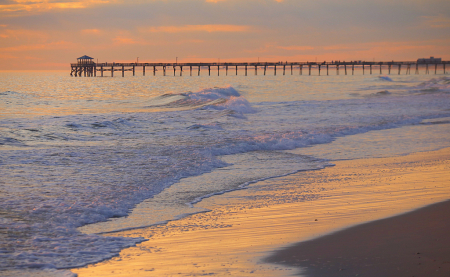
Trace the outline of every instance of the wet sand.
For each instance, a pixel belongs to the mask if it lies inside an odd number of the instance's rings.
[[[338,161],[334,167],[329,167],[322,170],[302,172],[292,175],[256,183],[246,190],[237,191],[205,199],[196,205],[212,210],[210,212],[193,215],[164,225],[116,233],[110,235],[146,237],[148,241],[122,251],[118,257],[96,264],[72,270],[81,277],[88,276],[203,276],[207,275],[222,276],[293,276],[303,272],[298,268],[297,249],[286,253],[282,260],[291,262],[274,264],[262,262],[274,251],[301,241],[305,241],[360,224],[405,213],[415,209],[450,199],[450,147],[437,151],[418,153],[399,157]],[[431,263],[435,259],[443,264],[444,257],[438,253],[431,255],[431,249],[418,247],[404,248],[415,258]],[[390,244],[399,243],[395,232],[394,228],[387,228],[386,233]],[[434,228],[431,221],[422,221],[423,230],[442,229]],[[384,244],[381,237],[379,242],[369,239],[375,246]],[[375,268],[386,266],[388,271],[393,267],[388,264],[379,264]],[[339,249],[333,251],[326,255],[334,258]],[[340,265],[342,276],[355,276],[346,273]],[[362,254],[354,252],[352,258],[358,259]],[[324,247],[324,255],[332,248]],[[434,208],[440,210],[444,215],[448,213],[438,207]],[[316,254],[320,256],[323,252],[317,250]],[[329,241],[330,245],[338,242]],[[437,248],[430,244],[429,248]]]
[[[376,277],[383,276],[387,277],[412,276],[450,276],[450,201],[436,204],[405,214],[360,225],[309,241],[300,243],[277,252],[271,257],[267,261],[301,267],[302,276],[361,276]]]

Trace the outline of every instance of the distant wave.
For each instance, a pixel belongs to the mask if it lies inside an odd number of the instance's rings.
[[[201,90],[197,92],[193,92],[174,94],[166,94],[156,97],[151,100],[152,104],[146,107],[178,108],[190,108],[194,109],[199,108],[208,108],[220,110],[229,110],[245,114],[248,113],[254,113],[255,111],[247,100],[238,93],[238,91],[231,86],[228,86],[224,88],[210,88]]]
[[[384,90],[382,91],[377,92],[371,95],[376,96],[384,96],[389,95],[392,93],[387,90]]]
[[[0,95],[4,95],[3,96],[7,95],[11,95],[20,94],[18,92],[12,91],[3,91],[5,92],[0,92]]]
[[[441,77],[439,78],[434,78],[430,80],[424,82],[416,86],[416,88],[420,90],[422,92],[439,92],[450,93],[450,77]]]
[[[386,76],[378,76],[378,78],[385,81],[389,81],[392,82],[393,81],[390,77]]]

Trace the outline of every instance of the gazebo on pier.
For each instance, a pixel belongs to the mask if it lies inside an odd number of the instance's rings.
[[[92,64],[94,63],[93,60],[95,59],[86,55],[83,56],[78,58],[77,57],[78,64]]]
[[[71,64],[71,68],[72,68],[71,72],[71,76],[81,77],[83,73],[85,77],[97,76],[96,75],[96,65],[93,58],[86,55],[83,56],[78,58],[77,59],[77,63],[75,64]]]

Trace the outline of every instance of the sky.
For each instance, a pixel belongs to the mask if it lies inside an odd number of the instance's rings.
[[[372,61],[411,60],[432,56],[450,60],[450,0],[444,0],[137,0],[0,0],[0,70],[57,70],[70,68],[70,63],[75,63],[77,58],[86,55],[93,57],[95,62],[215,62],[229,62],[324,61],[339,60],[343,61],[360,60]]]

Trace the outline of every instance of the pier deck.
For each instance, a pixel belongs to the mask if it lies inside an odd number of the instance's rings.
[[[335,69],[338,76],[342,69],[346,76],[350,69],[353,76],[355,69],[361,68],[364,75],[367,69],[369,74],[379,70],[379,74],[382,74],[383,67],[390,75],[392,70],[400,75],[402,69],[405,69],[405,74],[411,74],[411,67],[418,75],[420,67],[427,75],[432,69],[437,75],[438,67],[442,69],[444,74],[446,74],[446,65],[450,64],[450,61],[429,62],[407,61],[374,62],[360,61],[354,61],[348,62],[335,61],[331,62],[276,62],[222,63],[114,63],[71,63],[71,76],[79,77],[83,76],[88,77],[104,76],[104,72],[111,72],[110,76],[113,77],[116,71],[122,72],[122,77],[125,77],[125,71],[132,71],[134,77],[137,68],[141,68],[144,76],[148,67],[154,76],[158,70],[163,70],[163,76],[166,76],[169,69],[173,70],[174,77],[179,71],[179,76],[183,76],[183,72],[188,68],[190,77],[196,70],[199,77],[202,69],[207,71],[209,77],[211,74],[211,69],[216,69],[219,77],[221,69],[228,75],[228,71],[235,71],[235,75],[238,75],[238,69],[245,70],[245,76],[247,76],[249,70],[254,70],[254,74],[258,76],[258,68],[266,75],[268,69],[272,69],[275,75],[277,75],[277,70],[281,71],[284,76],[287,68],[292,76],[295,70],[298,70],[299,75],[303,75],[303,69],[308,70],[308,75],[311,75],[312,68],[318,71],[318,75],[324,74],[329,75],[330,69]]]

